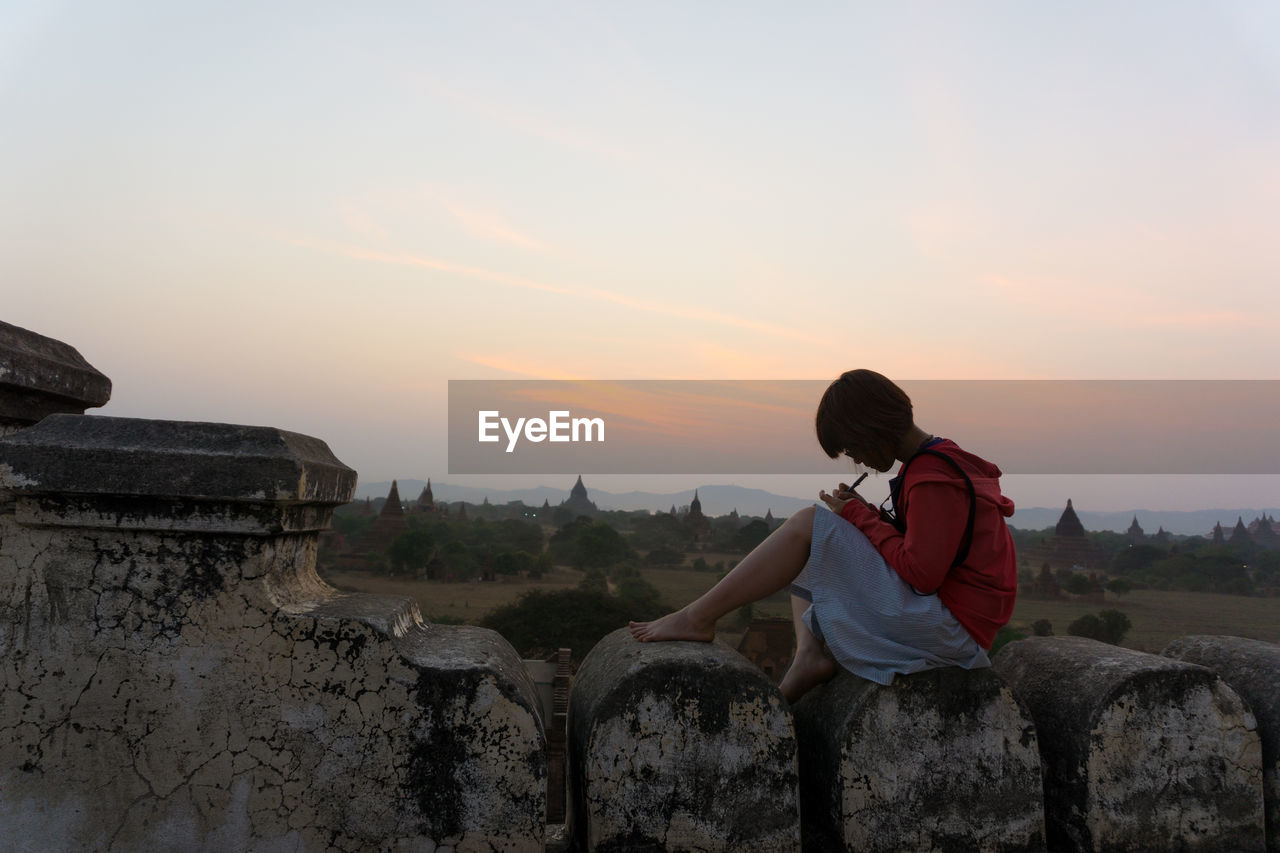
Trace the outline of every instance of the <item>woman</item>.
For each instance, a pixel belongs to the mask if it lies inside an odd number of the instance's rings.
[[[880,511],[842,483],[835,494],[818,493],[831,512],[813,506],[794,514],[709,591],[682,609],[652,622],[630,623],[631,634],[641,641],[712,640],[717,619],[792,584],[792,609],[797,641],[796,655],[780,686],[789,702],[835,674],[837,663],[855,674],[886,685],[897,675],[943,666],[980,667],[990,665],[987,653],[998,630],[1011,618],[1016,590],[1016,557],[1005,518],[1013,514],[1013,503],[1000,493],[998,467],[915,425],[910,398],[886,377],[867,369],[845,373],[826,390],[816,413],[819,444],[831,458],[846,455],[859,465],[887,473],[896,461],[902,464],[891,485],[892,511]]]

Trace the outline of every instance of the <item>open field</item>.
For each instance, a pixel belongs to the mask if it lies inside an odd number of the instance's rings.
[[[1173,639],[1192,634],[1218,634],[1239,636],[1280,643],[1280,598],[1263,598],[1174,591],[1136,590],[1121,596],[1107,595],[1105,605],[1080,601],[1040,601],[1022,597],[1017,602],[1011,626],[1029,635],[1033,621],[1043,618],[1051,620],[1055,634],[1065,635],[1069,624],[1080,616],[1106,608],[1116,609],[1126,614],[1133,625],[1122,645],[1126,647],[1158,652]]]
[[[531,589],[562,589],[575,587],[582,578],[582,572],[557,567],[540,580],[504,577],[494,582],[473,581],[456,583],[413,580],[386,577],[360,571],[324,571],[320,573],[324,580],[340,590],[402,596],[415,600],[426,621],[460,620],[470,624],[478,624],[488,613],[517,599]]]
[[[1107,607],[1123,611],[1133,624],[1123,646],[1157,652],[1173,639],[1190,634],[1229,634],[1280,643],[1280,598],[1258,598],[1201,593],[1137,590],[1122,596],[1107,595],[1105,604],[1075,600],[1041,601],[1023,597],[1017,602],[1011,627],[1029,635],[1035,619],[1050,619],[1055,634],[1065,635],[1071,620]],[[575,587],[583,573],[559,566],[542,580],[506,579],[488,583],[473,582],[453,583],[399,580],[358,572],[325,572],[323,577],[338,588],[354,591],[401,595],[414,599],[428,621],[460,620],[476,624],[489,612],[517,599],[523,593],[533,588],[558,589]],[[680,607],[712,586],[718,577],[716,572],[696,572],[686,569],[643,569],[642,576],[660,590],[663,600],[673,607]],[[783,593],[755,606],[755,616],[785,617],[790,615],[788,598]],[[723,625],[722,638],[734,645],[737,638],[729,624]]]

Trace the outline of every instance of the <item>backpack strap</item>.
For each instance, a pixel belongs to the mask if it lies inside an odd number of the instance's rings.
[[[968,508],[966,527],[958,552],[951,566],[953,568],[963,563],[967,558],[972,543],[976,511],[976,491],[971,479],[955,459],[942,452],[928,448],[919,450],[905,462],[900,477],[898,490],[900,494],[905,483],[907,470],[912,462],[920,456],[926,454],[943,459],[953,467],[965,481],[970,500]],[[899,506],[899,494],[891,494],[894,507],[895,526],[905,534],[906,530],[905,504]]]

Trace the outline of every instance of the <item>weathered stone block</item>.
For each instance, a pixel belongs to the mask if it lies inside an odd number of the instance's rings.
[[[1248,704],[1256,719],[1261,742],[1267,849],[1276,853],[1280,853],[1280,646],[1256,640],[1226,636],[1189,636],[1174,641],[1162,651],[1165,656],[1210,668]]]
[[[72,346],[7,323],[0,322],[0,437],[32,424],[53,413],[82,414],[86,409],[104,405],[110,399],[111,381],[95,369]]]
[[[355,477],[318,440],[265,428],[55,416],[0,442],[0,838],[39,837],[46,849],[319,850],[418,849],[533,851],[542,849],[546,757],[532,687],[513,649],[493,631],[424,625],[413,603],[393,597],[341,595],[314,574],[317,531],[354,489]]]
[[[982,850],[987,851],[1043,850],[1045,842],[1040,762],[1034,725],[1001,677],[991,671],[945,668],[899,677],[888,688],[843,671],[802,698],[794,712],[800,751],[801,801],[805,850],[816,851]]]
[[[1204,851],[1259,850],[1264,844],[1260,744],[1254,718],[1236,694],[1207,668],[1076,637],[1036,637],[1006,645],[995,660],[995,669],[1004,675],[1035,720],[1045,772],[1046,819],[1049,849],[1092,851]]]
[[[0,469],[17,499],[19,519],[29,526],[65,526],[232,532],[250,534],[313,531],[327,528],[334,506],[347,502],[355,487],[356,473],[338,461],[322,440],[273,428],[240,425],[57,414],[0,442]]]
[[[571,694],[569,715],[570,835],[576,849],[592,851],[795,851],[800,846],[795,739],[786,703],[767,677],[734,651],[716,644],[684,642],[639,643],[622,628],[601,640],[580,666]]]

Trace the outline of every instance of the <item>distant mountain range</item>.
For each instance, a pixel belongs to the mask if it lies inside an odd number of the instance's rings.
[[[1239,516],[1247,524],[1261,514],[1279,515],[1280,508],[1213,509],[1190,511],[1155,511],[1140,509],[1111,512],[1096,512],[1075,508],[1086,530],[1126,531],[1135,516],[1146,534],[1154,534],[1161,525],[1170,533],[1207,536],[1218,521],[1229,531]],[[724,515],[735,509],[742,515],[763,517],[769,510],[777,518],[787,517],[801,508],[814,504],[814,500],[779,495],[762,490],[730,485],[707,485],[696,488],[704,513],[710,516]],[[546,500],[553,506],[568,498],[568,490],[544,486],[531,489],[502,490],[432,483],[433,495],[437,501],[480,503],[487,497],[492,505],[518,501],[539,506]],[[666,493],[638,492],[615,493],[589,488],[589,498],[604,510],[667,510],[672,506],[681,507],[690,504],[695,490]],[[1021,529],[1041,529],[1056,525],[1064,508],[1019,507],[1010,523]],[[406,504],[415,501],[425,486],[425,480],[398,480],[399,495]],[[391,482],[360,483],[356,498],[386,498]]]

